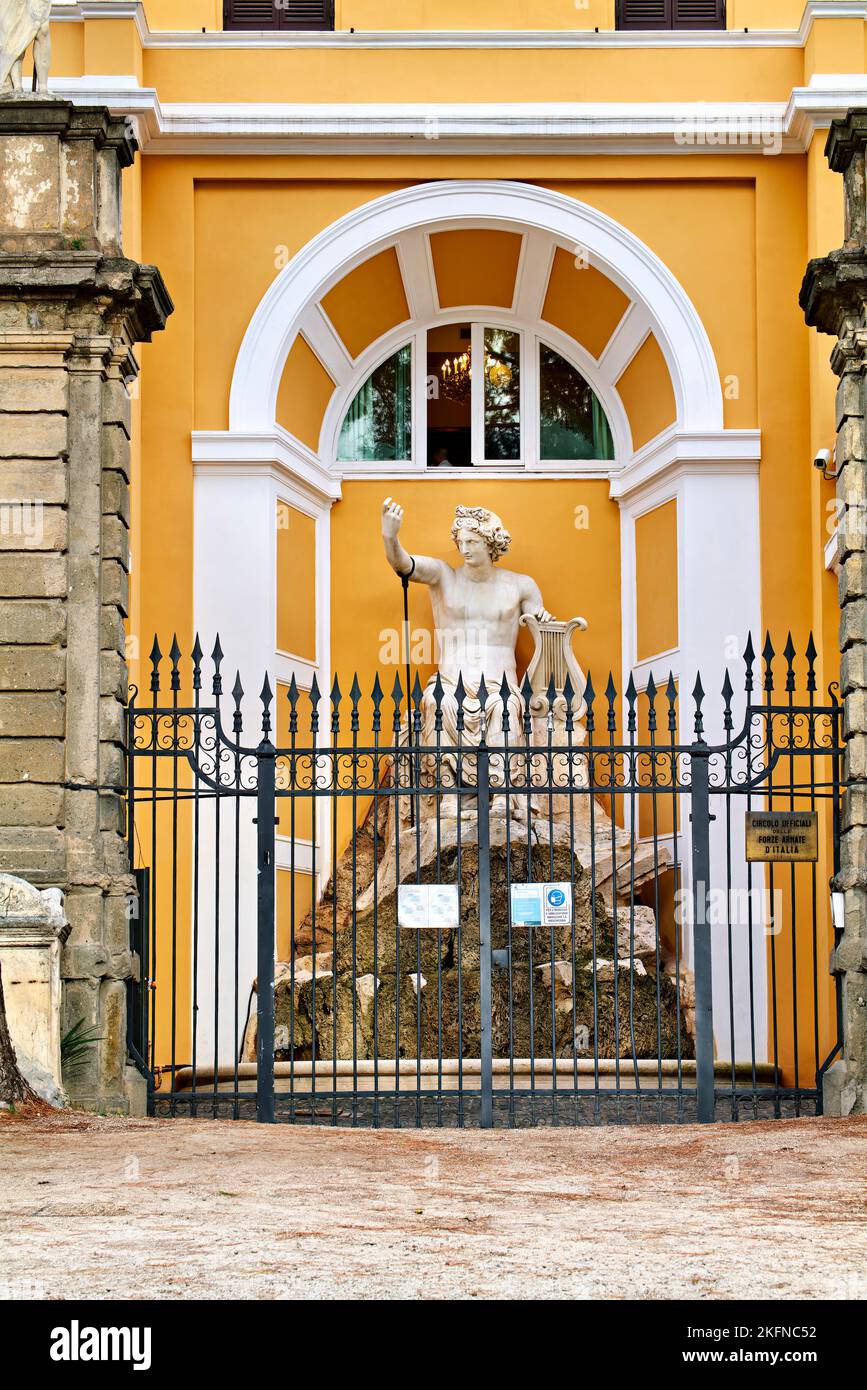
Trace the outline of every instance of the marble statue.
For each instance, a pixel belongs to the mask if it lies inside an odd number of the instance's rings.
[[[576,862],[595,875],[596,891],[612,904],[621,890],[632,891],[660,869],[659,851],[633,846],[631,831],[612,823],[605,808],[583,792],[590,788],[587,750],[585,677],[570,645],[575,634],[588,628],[583,618],[558,621],[545,609],[540,589],[531,577],[499,567],[512,542],[499,516],[484,507],[457,506],[451,534],[463,562],[455,567],[439,559],[407,553],[399,538],[405,510],[390,496],[382,505],[381,526],[387,560],[398,575],[428,586],[434,618],[437,668],[422,694],[420,749],[442,749],[438,755],[421,752],[418,772],[409,753],[409,731],[404,723],[401,741],[407,749],[390,772],[400,793],[389,800],[384,852],[374,875],[356,901],[357,912],[369,912],[377,898],[381,908],[396,887],[456,849],[474,843],[478,832],[477,811],[465,790],[475,784],[475,757],[464,757],[460,770],[461,795],[449,794],[458,781],[452,748],[475,749],[483,736],[489,749],[490,843],[495,850],[529,841],[567,848]],[[516,644],[522,626],[529,629],[536,647],[527,671],[528,699],[526,709],[517,674]],[[458,734],[456,686],[460,675],[464,685],[464,728]],[[507,686],[508,740],[503,725],[503,677]],[[441,684],[441,730],[437,732],[437,678]],[[526,748],[525,714],[530,718],[529,761]],[[487,693],[483,707],[478,695],[483,676]]]
[[[405,512],[396,500],[387,497],[382,508],[382,531],[387,559],[397,574],[428,587],[433,611],[436,661],[442,689],[442,744],[478,745],[483,727],[488,745],[494,748],[503,744],[503,703],[501,688],[504,676],[509,689],[510,742],[520,741],[523,704],[518,681],[515,649],[523,617],[531,616],[541,623],[553,621],[544,606],[540,589],[530,576],[499,568],[498,562],[508,551],[512,540],[498,515],[482,507],[458,506],[451,535],[464,563],[456,567],[429,556],[408,554],[398,538]],[[427,684],[422,701],[422,744],[435,745],[436,672]],[[456,686],[460,675],[465,689],[463,734],[458,738]],[[477,696],[483,675],[487,694],[484,711]]]
[[[49,26],[51,0],[0,0],[0,93],[22,92],[22,68],[26,51],[32,42],[38,92],[47,93],[50,61],[50,37]]]

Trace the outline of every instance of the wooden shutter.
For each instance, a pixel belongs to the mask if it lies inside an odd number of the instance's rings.
[[[333,0],[224,0],[224,29],[231,30],[330,30],[334,28],[334,9]]]
[[[618,27],[622,30],[651,30],[724,29],[726,22],[726,9],[725,0],[619,0],[618,13]]]
[[[273,0],[224,0],[224,29],[229,30],[270,30],[279,28],[279,15]]]
[[[726,23],[725,0],[672,0],[673,6],[672,27],[676,29],[725,29]]]
[[[618,27],[622,30],[662,30],[671,28],[672,0],[620,0],[619,9],[619,22]]]

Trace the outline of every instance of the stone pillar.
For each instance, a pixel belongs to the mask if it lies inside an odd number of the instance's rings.
[[[825,1114],[867,1113],[867,197],[865,193],[865,150],[867,146],[867,111],[851,111],[845,120],[833,122],[825,151],[833,170],[845,176],[845,246],[809,263],[801,293],[801,302],[808,324],[837,338],[830,361],[839,381],[836,410],[837,432],[836,459],[837,479],[841,673],[845,749],[840,872],[834,886],[844,894],[844,930],[831,965],[842,987],[844,1054],[825,1077]]]
[[[135,147],[124,124],[102,108],[83,108],[48,98],[0,99],[0,867],[38,886],[62,888],[71,932],[62,956],[64,1028],[83,1020],[102,1035],[91,1064],[77,1075],[73,1100],[107,1110],[127,1108],[125,982],[137,966],[129,951],[128,915],[133,889],[123,834],[123,786],[126,682],[124,635],[128,585],[130,383],[138,372],[132,346],[163,327],[172,306],[157,269],[124,259],[121,248],[121,170],[133,162]]]

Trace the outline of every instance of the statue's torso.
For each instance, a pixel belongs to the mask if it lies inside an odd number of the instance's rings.
[[[515,649],[521,616],[523,576],[504,570],[495,570],[483,582],[468,579],[464,566],[458,569],[444,567],[441,581],[430,588],[437,642],[438,668],[444,679],[454,682],[460,672],[468,689],[474,689],[483,673],[489,688],[498,687],[504,675],[513,685],[516,681]]]

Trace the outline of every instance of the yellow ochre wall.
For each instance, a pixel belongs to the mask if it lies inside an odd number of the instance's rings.
[[[725,424],[762,430],[760,483],[763,620],[781,647],[790,626],[800,650],[812,625],[819,648],[820,690],[836,675],[836,584],[820,563],[832,488],[809,465],[817,448],[833,446],[833,381],[828,364],[830,343],[805,329],[796,295],[807,259],[842,242],[842,193],[839,178],[827,170],[819,132],[807,154],[767,158],[757,151],[682,156],[446,155],[433,151],[401,156],[146,156],[124,175],[126,250],[160,266],[177,307],[166,332],[139,350],[142,384],[134,402],[131,654],[148,650],[154,629],[167,647],[175,630],[187,650],[192,640],[192,430],[226,428],[232,368],[250,316],[281,266],[323,228],[374,197],[431,179],[466,177],[522,179],[572,196],[614,217],[647,243],[679,279],[706,326],[725,387]],[[864,23],[849,18],[816,20],[806,46],[756,47],[738,38],[715,47],[534,49],[383,49],[252,47],[143,47],[131,20],[94,19],[53,25],[55,76],[131,74],[163,101],[386,101],[575,101],[784,101],[814,73],[864,71]],[[508,563],[534,572],[554,611],[587,615],[592,626],[577,648],[583,663],[606,673],[620,653],[619,521],[604,483],[468,479],[400,484],[347,482],[332,515],[332,666],[371,679],[381,630],[400,621],[400,588],[379,557],[353,577],[351,559],[379,552],[377,508],[385,491],[398,492],[408,509],[407,544],[440,536],[438,553],[449,555],[448,524],[456,500],[482,501],[500,511],[517,537]],[[578,9],[571,3],[408,3],[399,10],[384,0],[340,0],[337,25],[431,27],[586,27],[612,25],[610,0]],[[332,298],[333,313],[357,347],[364,335],[362,300],[394,323],[402,310],[392,263],[379,282],[391,288],[378,298],[373,280]],[[307,412],[298,434],[314,444],[328,386],[301,347],[301,389],[286,375],[278,413]],[[730,0],[729,27],[796,28],[803,10],[799,0]],[[628,402],[637,440],[667,422],[666,379],[658,360]],[[147,0],[151,28],[220,26],[221,6],[214,0]],[[596,308],[582,330],[595,345],[619,315],[617,293],[597,284]],[[574,507],[590,506],[590,529],[575,530]],[[426,596],[413,591],[414,620],[427,621]],[[788,974],[785,942],[777,942],[779,975]],[[827,858],[819,867],[819,884],[828,881]]]
[[[615,23],[615,0],[505,0],[400,0],[335,0],[335,27],[339,30],[459,30],[594,30],[613,30]],[[223,0],[145,0],[145,10],[151,30],[222,29]],[[804,11],[803,0],[727,0],[727,28],[797,29]]]

